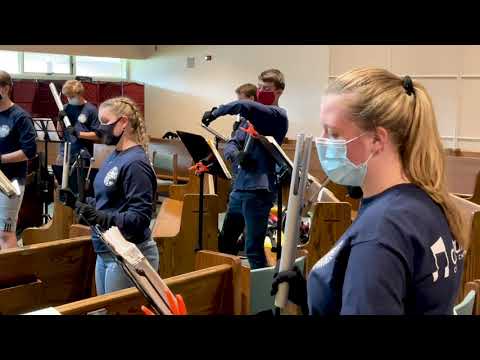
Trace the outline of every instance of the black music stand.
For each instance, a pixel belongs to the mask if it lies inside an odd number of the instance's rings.
[[[177,134],[196,164],[202,163],[205,166],[204,171],[200,171],[197,175],[200,181],[199,196],[199,206],[198,245],[195,251],[202,250],[203,246],[203,213],[204,191],[204,173],[207,172],[212,175],[219,176],[230,181],[231,176],[223,160],[212,142],[208,142],[205,138],[200,135],[181,131],[177,131]]]
[[[219,143],[222,142],[228,143],[227,142],[231,139],[226,137],[219,132],[207,126],[202,123],[201,127],[209,132],[214,136],[215,140],[215,146],[218,151],[219,149]],[[218,191],[218,178],[215,174],[214,181],[214,185],[215,191]]]
[[[56,128],[54,121],[50,118],[33,118],[34,127],[37,134],[37,140],[44,143],[44,151],[45,157],[43,165],[41,171],[42,185],[42,189],[41,191],[43,195],[44,211],[42,218],[45,224],[51,219],[48,213],[48,195],[49,191],[48,186],[49,181],[48,180],[50,175],[48,169],[48,143],[59,143],[63,142],[60,137]]]

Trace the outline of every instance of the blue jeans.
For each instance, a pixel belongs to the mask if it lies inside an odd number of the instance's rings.
[[[109,251],[104,253],[98,253],[97,256],[95,274],[96,287],[97,295],[101,295],[123,289],[129,288],[135,286],[128,277],[121,266],[117,262],[114,256]],[[151,239],[137,245],[142,254],[146,257],[152,267],[157,271],[159,266],[159,254],[156,242]]]
[[[264,245],[268,222],[269,214],[275,198],[275,194],[265,190],[247,191],[241,191],[235,190],[230,195],[229,204],[226,217],[230,215],[243,217],[245,224],[246,237],[245,238],[245,250],[251,269],[261,268],[267,266],[267,263],[264,251]]]

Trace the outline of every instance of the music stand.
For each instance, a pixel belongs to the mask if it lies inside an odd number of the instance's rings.
[[[42,216],[46,224],[51,218],[48,213],[48,180],[49,176],[48,165],[48,143],[59,143],[63,142],[60,138],[54,122],[51,118],[33,118],[34,128],[36,132],[37,136],[37,140],[44,143],[44,147],[45,159],[44,163],[42,167],[42,188],[44,207],[44,213]]]
[[[219,145],[220,141],[227,142],[231,139],[229,138],[228,138],[223,135],[219,132],[207,126],[202,123],[201,125],[203,129],[204,129],[211,133],[215,138],[215,146],[217,150],[219,149]],[[215,191],[218,191],[218,180],[217,176],[215,176],[214,181]]]
[[[202,250],[203,244],[203,211],[204,189],[204,173],[207,172],[212,175],[221,177],[228,180],[231,180],[231,175],[226,166],[218,151],[211,141],[207,141],[203,136],[196,134],[180,131],[176,131],[180,139],[193,159],[197,167],[201,162],[203,165],[203,169],[197,173],[196,173],[200,180],[199,191],[199,205],[198,246],[195,251]]]

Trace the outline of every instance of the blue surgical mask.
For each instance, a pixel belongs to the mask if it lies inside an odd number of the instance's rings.
[[[373,155],[372,153],[364,163],[357,165],[353,164],[347,157],[347,144],[361,137],[367,133],[364,133],[350,140],[339,139],[318,138],[315,140],[318,154],[322,168],[325,173],[330,180],[338,184],[348,186],[362,186],[367,170],[367,164]]]
[[[72,97],[74,98],[69,98],[68,101],[70,105],[72,105],[76,106],[81,105],[81,101],[80,98],[76,97]]]

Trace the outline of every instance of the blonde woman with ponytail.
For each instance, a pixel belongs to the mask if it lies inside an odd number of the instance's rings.
[[[309,314],[452,314],[462,275],[467,240],[463,235],[460,215],[450,199],[445,184],[443,151],[431,100],[425,88],[408,76],[400,77],[381,69],[363,68],[350,71],[339,76],[329,85],[321,105],[320,115],[324,130],[322,137],[316,139],[317,150],[323,170],[332,181],[345,186],[361,186],[364,196],[356,220],[330,251],[312,267],[307,283],[307,297],[301,291],[294,296],[296,303],[308,303]],[[286,280],[298,285],[302,279],[297,272],[278,274],[273,285]]]
[[[99,112],[100,123],[97,132],[103,143],[116,146],[112,154],[106,159],[95,178],[94,185],[95,199],[87,198],[87,204],[79,202],[70,190],[61,190],[61,197],[65,204],[75,209],[82,219],[90,226],[99,225],[103,231],[113,226],[117,226],[126,240],[136,244],[154,268],[158,270],[159,262],[159,256],[156,244],[151,238],[150,223],[152,219],[156,187],[156,177],[146,153],[148,144],[144,119],[136,104],[131,99],[124,97],[118,97],[107,100],[100,105]],[[94,249],[97,254],[96,271],[96,286],[98,295],[104,294],[133,286],[108,249],[96,235],[92,233]]]

